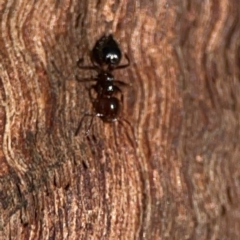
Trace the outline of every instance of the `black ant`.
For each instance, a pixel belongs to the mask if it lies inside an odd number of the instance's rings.
[[[119,80],[115,80],[111,72],[116,69],[125,68],[130,65],[130,61],[127,55],[125,54],[127,60],[127,64],[119,65],[122,57],[121,51],[116,41],[114,40],[112,35],[107,36],[103,36],[95,45],[91,53],[91,58],[92,66],[80,66],[80,59],[77,64],[79,68],[83,69],[94,70],[98,72],[97,76],[92,78],[85,78],[81,79],[77,78],[77,80],[81,82],[92,81],[96,82],[96,84],[92,85],[89,90],[89,94],[96,114],[85,114],[82,118],[76,131],[75,135],[77,135],[81,127],[82,121],[87,116],[92,116],[91,122],[89,126],[89,130],[92,124],[94,116],[98,116],[105,122],[113,122],[119,120],[126,121],[131,127],[131,124],[125,119],[119,118],[119,114],[121,109],[121,105],[123,102],[123,95],[122,91],[119,87],[120,85],[125,86],[130,84],[123,82]],[[116,93],[120,93],[121,97],[121,103],[118,98],[114,96]],[[96,94],[95,99],[92,94],[92,90],[94,90]]]

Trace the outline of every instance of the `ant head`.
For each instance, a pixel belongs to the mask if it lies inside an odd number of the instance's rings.
[[[107,46],[102,49],[102,51],[103,59],[104,63],[108,65],[109,66],[114,68],[115,67],[120,63],[122,55],[120,49],[113,46],[114,47],[110,46]]]
[[[101,66],[105,66],[104,65],[108,67],[108,69],[113,69],[118,66],[121,60],[122,56],[122,54],[118,44],[114,39],[112,35],[107,36],[105,35],[97,41],[92,51],[92,60]]]

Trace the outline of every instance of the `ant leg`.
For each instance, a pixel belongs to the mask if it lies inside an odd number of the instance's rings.
[[[76,80],[80,82],[86,82],[93,81],[97,81],[97,78],[96,77],[86,78],[80,78],[77,76],[76,75]]]
[[[59,75],[63,78],[64,78],[63,74],[62,73],[57,66],[53,60],[51,60],[51,62],[53,66]]]
[[[135,150],[136,148],[136,144],[137,142],[134,129],[132,125],[129,121],[124,118],[119,118],[118,121],[123,127],[124,127],[124,126],[123,122],[128,123],[126,124],[130,127],[132,134],[134,140],[132,140],[132,139],[129,135],[128,131],[126,131],[127,136],[130,141],[131,143],[132,141],[132,145]]]
[[[87,135],[88,135],[90,127],[92,126],[93,119],[95,115],[91,114],[84,114],[84,115],[81,119],[79,123],[78,127],[75,132],[75,136],[77,136],[81,128],[82,124],[83,121],[85,117],[92,117],[91,122],[89,126],[87,131]]]
[[[91,121],[87,131],[86,134],[87,135],[89,135],[90,128],[92,127],[93,120],[95,116],[96,115],[92,115]]]
[[[98,70],[98,66],[96,65],[90,66],[86,66],[80,65],[83,61],[83,59],[79,59],[77,62],[77,67],[81,69],[90,70]]]
[[[118,66],[115,68],[113,69],[120,69],[125,68],[129,66],[130,66],[130,60],[127,54],[124,55],[127,60],[127,64],[122,65]]]
[[[97,86],[93,85],[89,88],[88,88],[90,100],[93,102],[96,100],[93,96],[92,91],[93,89],[96,93],[96,87]]]
[[[121,95],[121,102],[123,106],[123,104],[124,96],[121,89],[117,86],[114,86],[114,91],[116,91],[120,93]],[[114,82],[115,82],[115,81],[114,80]]]
[[[115,83],[119,85],[125,86],[129,86],[132,87],[132,84],[126,83],[120,80],[114,80],[114,84]]]
[[[99,67],[97,64],[96,65],[93,59],[92,54],[90,60],[91,60],[92,66],[86,66],[80,65],[83,61],[83,59],[79,59],[77,62],[77,64],[78,68],[88,70],[95,70],[99,72],[100,71],[101,71],[100,65]]]
[[[93,54],[91,54],[90,59],[92,64],[95,68],[97,71],[101,71],[101,67],[97,64],[96,63],[94,60]]]

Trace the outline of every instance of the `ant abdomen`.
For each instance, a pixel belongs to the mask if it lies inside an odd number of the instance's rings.
[[[103,97],[96,100],[93,105],[97,114],[103,121],[108,122],[112,122],[117,120],[119,115],[120,109],[121,108],[119,100],[115,97]]]

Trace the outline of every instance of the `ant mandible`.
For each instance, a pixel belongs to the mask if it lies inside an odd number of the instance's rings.
[[[130,61],[127,55],[125,54],[127,60],[127,64],[119,65],[122,57],[122,54],[120,49],[118,43],[114,40],[112,35],[107,35],[109,36],[104,36],[97,41],[91,53],[91,60],[92,66],[84,66],[80,65],[81,60],[78,61],[77,66],[81,69],[90,70],[94,70],[98,72],[97,76],[92,78],[76,78],[80,82],[84,82],[93,81],[97,84],[92,85],[89,90],[89,94],[96,114],[89,114],[85,113],[81,120],[77,129],[74,135],[77,135],[81,127],[82,122],[84,118],[88,116],[92,118],[88,130],[88,132],[93,122],[93,118],[96,116],[100,117],[104,122],[113,122],[119,120],[119,116],[121,108],[121,104],[123,104],[123,95],[122,91],[118,86],[128,86],[129,84],[119,80],[115,80],[112,74],[113,70],[125,68],[130,65]],[[121,103],[118,98],[113,95],[120,92],[121,98]],[[92,94],[92,90],[94,90],[96,94],[95,99]],[[127,122],[131,127],[131,124],[125,119],[120,120]]]

